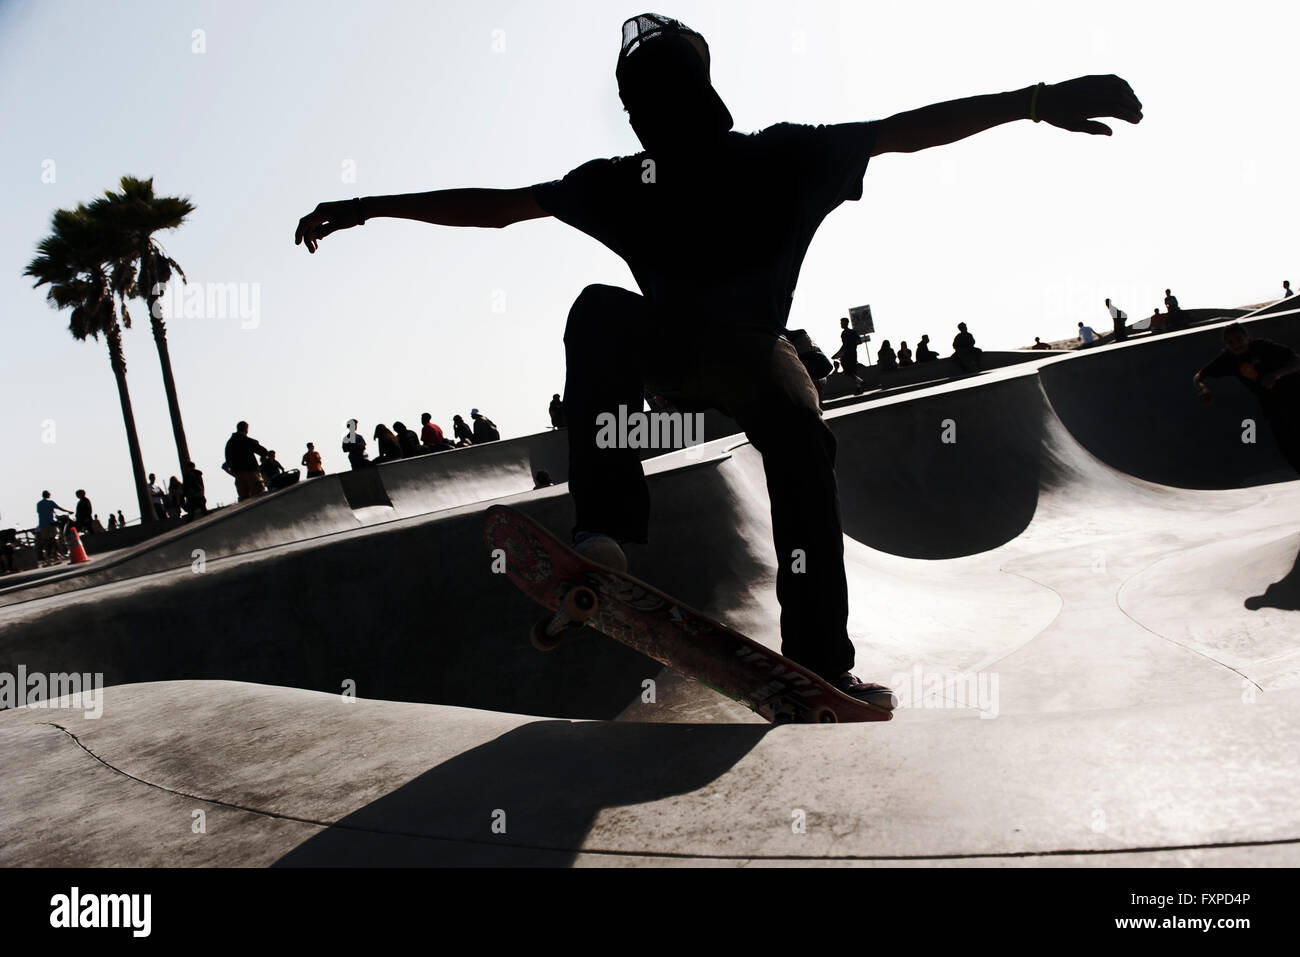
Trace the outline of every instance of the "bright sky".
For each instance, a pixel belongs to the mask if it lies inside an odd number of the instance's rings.
[[[549,218],[498,230],[450,229],[384,219],[326,239],[315,257],[291,243],[296,220],[321,200],[459,186],[519,186],[554,178],[591,158],[636,152],[612,79],[623,18],[644,11],[602,0],[433,2],[43,2],[0,4],[0,198],[0,359],[9,437],[0,461],[0,525],[32,526],[41,489],[70,509],[84,486],[104,522],[113,508],[137,517],[122,417],[104,343],[73,341],[63,315],[22,274],[55,209],[90,200],[125,174],[154,177],[157,193],[190,196],[198,209],[181,229],[159,237],[197,288],[235,283],[257,315],[172,317],[168,337],[191,451],[207,478],[209,503],[233,501],[232,481],[219,470],[225,441],[239,418],[290,466],[314,440],[331,472],[347,467],[339,446],[347,418],[417,427],[423,410],[444,426],[478,406],[510,437],[545,428],[548,399],[563,388],[562,330],[569,303],[592,281],[635,286],[624,264],[593,240]],[[684,20],[710,40],[714,82],[743,132],[783,121],[818,123],[872,119],[936,101],[1096,73],[1119,73],[1131,82],[1147,112],[1140,127],[1118,123],[1114,138],[1088,137],[1022,121],[939,150],[873,160],[861,202],[845,204],[825,222],[803,267],[791,321],[831,348],[848,306],[871,303],[880,337],[913,342],[925,331],[942,348],[965,319],[984,348],[1013,348],[1070,335],[1079,319],[1104,328],[1106,295],[1140,319],[1173,288],[1184,307],[1235,305],[1278,297],[1282,278],[1300,281],[1295,254],[1296,55],[1300,6],[1275,2],[1004,2],[681,0],[657,11]],[[128,379],[147,472],[179,474],[157,359],[142,302],[125,336]]]

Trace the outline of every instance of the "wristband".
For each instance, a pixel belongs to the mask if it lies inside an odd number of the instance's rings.
[[[1046,85],[1040,81],[1034,88],[1031,97],[1031,102],[1030,106],[1029,117],[1033,122],[1037,123],[1042,120],[1037,114],[1037,103],[1040,90]]]

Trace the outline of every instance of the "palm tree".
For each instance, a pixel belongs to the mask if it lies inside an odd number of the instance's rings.
[[[154,515],[148,492],[142,456],[126,380],[126,367],[111,275],[103,265],[110,239],[82,203],[74,210],[57,210],[53,215],[51,233],[37,245],[38,253],[23,273],[36,279],[34,286],[48,285],[47,300],[58,309],[71,309],[69,331],[79,341],[104,335],[119,393],[142,522],[153,521]],[[129,317],[123,316],[123,322],[129,327]]]
[[[156,231],[178,228],[195,208],[188,198],[154,195],[152,178],[143,180],[124,175],[120,182],[120,192],[106,191],[105,196],[92,202],[89,207],[90,215],[100,221],[111,238],[112,248],[109,259],[112,286],[120,301],[124,320],[129,328],[128,298],[138,297],[145,300],[159,357],[179,461],[181,475],[190,460],[168,348],[165,323],[161,315],[160,300],[174,272],[184,281],[185,277],[180,265],[168,256],[154,238]]]

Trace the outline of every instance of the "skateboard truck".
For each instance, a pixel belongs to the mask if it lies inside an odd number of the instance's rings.
[[[535,648],[542,651],[551,651],[568,636],[581,627],[594,615],[598,607],[598,597],[591,588],[581,585],[567,587],[561,598],[557,611],[552,615],[539,617],[530,630],[530,641]]]

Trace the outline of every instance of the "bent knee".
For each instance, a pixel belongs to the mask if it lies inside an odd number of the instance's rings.
[[[567,344],[571,335],[577,334],[585,337],[594,331],[610,328],[619,319],[644,308],[644,299],[639,295],[622,288],[603,284],[590,284],[583,289],[569,310],[564,339]]]

